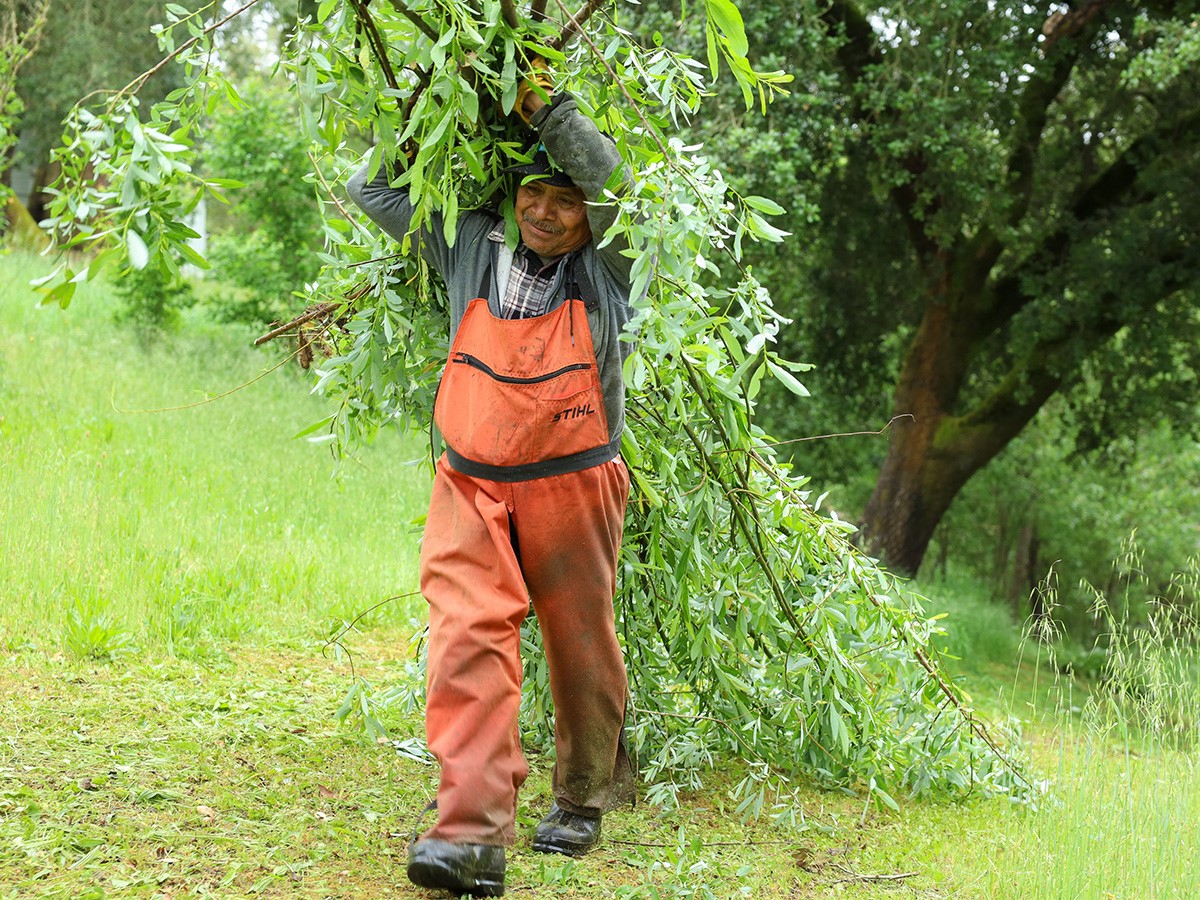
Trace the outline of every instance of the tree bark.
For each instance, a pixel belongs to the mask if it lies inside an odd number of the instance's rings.
[[[1040,540],[1035,524],[1028,521],[1022,528],[1018,539],[1012,577],[1010,600],[1018,620],[1022,617],[1025,597],[1035,597],[1040,579],[1038,573]]]
[[[1069,348],[1085,357],[1107,341],[1125,324],[1117,315],[1103,316],[1084,327],[1078,321],[1054,336],[1047,336],[1016,361],[990,394],[964,413],[955,414],[969,361],[983,335],[979,327],[981,320],[964,301],[961,313],[952,312],[951,303],[931,303],[907,355],[897,387],[895,412],[912,416],[905,426],[902,420],[892,427],[890,443],[876,486],[866,506],[861,523],[860,544],[899,574],[915,576],[937,525],[964,484],[1021,432],[1047,400],[1063,386],[1065,373],[1054,364]],[[1172,294],[1186,283],[1186,272],[1164,282],[1163,297]],[[1117,298],[1106,295],[1096,299],[1102,309],[1113,310]]]
[[[966,367],[969,337],[959,317],[948,303],[934,302],[929,304],[902,368],[895,396],[895,415],[912,417],[897,420],[890,431],[889,450],[863,515],[861,539],[868,551],[902,574],[915,575],[937,525],[969,475],[960,464],[939,465],[938,434],[958,393]]]
[[[46,186],[52,184],[58,173],[57,164],[52,164],[47,161],[38,165],[33,174],[33,183],[27,205],[28,212],[34,222],[39,222],[46,217],[46,208],[52,196],[45,191]]]
[[[989,394],[964,413],[955,411],[965,401],[961,394],[971,360],[985,334],[980,330],[985,320],[976,313],[979,304],[966,299],[978,296],[979,287],[969,279],[943,278],[941,298],[929,303],[902,367],[895,397],[894,414],[911,418],[898,420],[891,430],[888,451],[872,494],[863,512],[859,543],[899,574],[911,576],[917,573],[936,527],[965,483],[1018,435],[1050,397],[1063,386],[1063,373],[1052,364],[1068,344],[1093,349],[1113,336],[1123,323],[1114,318],[1092,323],[1089,330],[1066,331],[1046,338],[1017,360]]]
[[[37,225],[24,205],[16,195],[10,195],[5,206],[0,231],[4,236],[9,247],[36,252],[43,252],[49,243],[49,238]]]

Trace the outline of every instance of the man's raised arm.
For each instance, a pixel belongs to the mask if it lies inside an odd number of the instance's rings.
[[[607,185],[619,196],[632,179],[613,141],[601,133],[593,121],[578,110],[574,97],[565,92],[554,95],[550,104],[546,104],[532,93],[525,99],[524,112],[529,113],[528,121],[537,132],[549,155],[583,192],[590,202],[587,213],[594,240],[599,244],[617,216],[616,206],[605,201],[603,194]],[[628,285],[632,260],[620,253],[629,245],[619,238],[597,251],[599,256],[615,277]]]

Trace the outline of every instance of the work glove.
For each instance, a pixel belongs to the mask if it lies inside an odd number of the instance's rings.
[[[534,56],[530,61],[530,69],[518,87],[515,103],[514,110],[526,125],[531,125],[531,117],[542,104],[539,104],[532,109],[526,110],[526,102],[532,95],[542,100],[542,94],[550,95],[553,84],[546,60],[539,56]]]

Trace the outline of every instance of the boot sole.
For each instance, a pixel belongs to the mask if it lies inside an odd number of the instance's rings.
[[[473,879],[471,884],[464,883],[453,873],[443,867],[421,862],[409,863],[407,870],[407,876],[412,883],[420,887],[445,889],[482,897],[502,897],[505,889],[503,882],[487,879]]]

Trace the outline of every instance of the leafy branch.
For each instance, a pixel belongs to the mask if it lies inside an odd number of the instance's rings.
[[[641,721],[635,727],[656,783],[652,795],[666,803],[721,751],[745,758],[750,772],[737,789],[740,808],[751,815],[788,800],[800,775],[865,790],[875,802],[894,807],[891,792],[1032,792],[1021,766],[970,712],[930,649],[934,628],[917,606],[892,601],[900,586],[848,544],[845,524],[824,517],[754,420],[758,391],[769,378],[803,399],[802,365],[783,359],[771,348],[784,321],[743,257],[743,245],[786,238],[768,219],[783,209],[768,198],[738,195],[699,150],[665,134],[663,123],[687,116],[703,100],[705,66],[676,52],[640,46],[592,1],[572,15],[558,0],[559,31],[536,2],[523,24],[507,2],[483,16],[457,4],[435,4],[416,16],[400,2],[369,10],[365,0],[325,3],[281,64],[305,100],[302,125],[315,144],[314,167],[324,190],[358,162],[342,149],[360,132],[377,135],[371,166],[395,166],[394,184],[413,199],[413,227],[440,227],[453,236],[459,212],[493,196],[510,154],[530,137],[510,114],[528,57],[547,51],[562,83],[586,109],[600,112],[635,177],[628,193],[605,199],[630,255],[637,322],[624,372],[631,399],[622,449],[634,482],[616,608]],[[417,253],[402,253],[335,201],[320,198],[330,259],[300,314],[258,339],[320,334],[331,354],[312,370],[333,411],[319,424],[342,453],[389,424],[426,427],[449,330],[442,290]],[[190,170],[195,147],[189,136],[211,97],[236,97],[233,87],[196,67],[193,87],[151,111],[149,129],[130,102],[75,124],[54,213],[61,233],[77,230],[76,244],[99,250],[84,271],[61,270],[47,294],[61,301],[103,256],[126,254],[132,265],[170,265],[187,254],[187,184],[213,193],[229,185]],[[748,108],[782,90],[787,76],[754,70],[739,11],[730,0],[704,0],[709,77],[724,64],[741,88]],[[551,705],[543,667],[530,655],[526,707],[536,713]],[[85,166],[102,159],[104,184],[88,183]],[[185,63],[204,48],[201,40],[179,57]],[[576,37],[584,49],[561,52]],[[610,63],[619,50],[623,75]],[[545,721],[531,723],[548,740]]]

